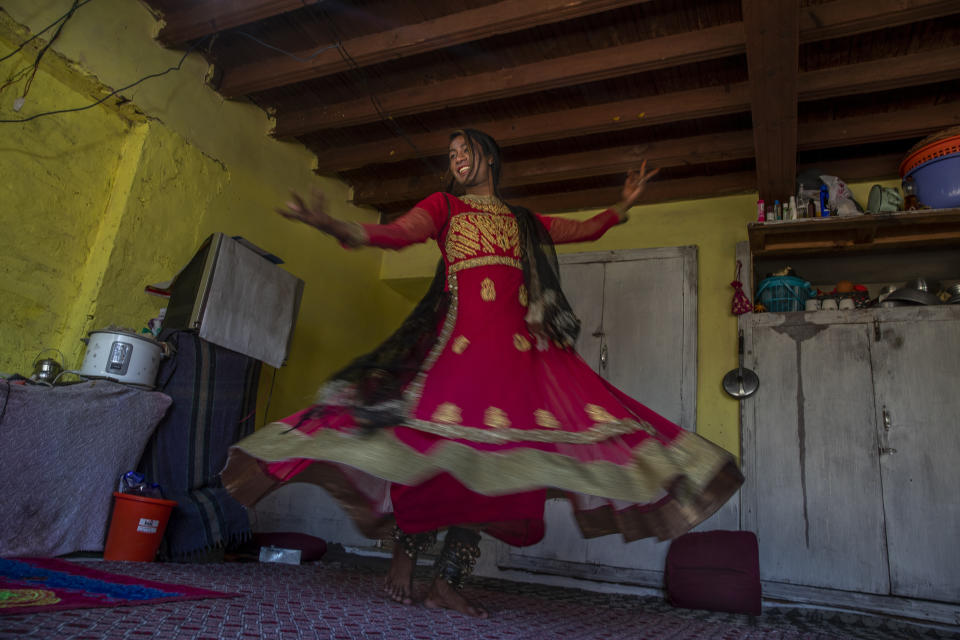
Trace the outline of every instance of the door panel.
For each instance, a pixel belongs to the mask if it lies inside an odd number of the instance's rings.
[[[882,500],[878,466],[869,332],[867,324],[841,325],[803,324],[757,327],[753,331],[754,367],[761,381],[758,393],[744,402],[745,411],[753,412],[754,466],[747,474],[747,487],[755,512],[751,517],[759,542],[761,579],[772,581],[886,594],[889,587],[883,532]]]
[[[560,270],[563,289],[573,310],[581,322],[581,331],[575,346],[576,350],[595,371],[599,368],[602,336],[597,334],[603,329],[604,282],[604,263],[594,263],[560,264]]]
[[[680,391],[685,359],[677,356],[684,353],[683,314],[685,300],[683,282],[685,276],[681,256],[637,261],[612,262],[607,264],[604,292],[603,325],[608,351],[607,365],[599,372],[616,387],[675,423],[680,423],[684,399]],[[669,543],[649,539],[626,543],[617,535],[586,541],[586,561],[604,565],[651,571],[662,571]]]
[[[960,551],[957,544],[960,531],[960,501],[957,497],[960,484],[960,441],[957,426],[960,409],[960,379],[957,372],[957,360],[960,355],[960,321],[930,321],[926,322],[890,322],[882,325],[881,338],[873,347],[881,453],[880,466],[882,474],[892,592],[897,595],[953,602],[960,602]]]
[[[673,422],[680,423],[684,399],[680,393],[684,366],[684,339],[682,322],[685,300],[683,284],[684,274],[681,257],[607,263],[604,295],[603,324],[609,351],[606,367],[601,368],[601,374],[619,389]]]

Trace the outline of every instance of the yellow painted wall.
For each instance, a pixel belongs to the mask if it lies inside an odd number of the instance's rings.
[[[282,417],[309,403],[320,380],[358,353],[378,343],[413,305],[379,280],[380,256],[375,250],[343,251],[334,241],[272,213],[292,189],[305,192],[317,187],[327,193],[333,214],[349,219],[373,221],[374,213],[346,205],[349,189],[340,182],[319,178],[313,173],[314,157],[300,145],[272,140],[267,134],[272,125],[264,112],[245,101],[227,102],[205,85],[206,63],[196,54],[188,56],[181,70],[145,82],[121,93],[129,102],[118,107],[113,99],[94,109],[39,118],[23,124],[0,123],[0,224],[15,233],[0,235],[0,292],[4,305],[0,331],[0,372],[27,374],[36,352],[49,345],[63,350],[68,367],[80,366],[82,351],[80,337],[111,324],[140,329],[165,303],[142,292],[146,284],[167,280],[186,263],[206,236],[215,231],[243,237],[286,260],[284,268],[307,282],[289,364],[278,370],[270,401],[270,418]],[[86,105],[114,88],[177,65],[183,53],[164,49],[151,39],[157,23],[142,4],[120,0],[99,0],[80,7],[44,59],[21,112],[12,111],[12,102],[23,90],[22,80],[0,93],[0,119],[17,119],[49,110]],[[7,0],[0,11],[0,58],[65,13],[72,3],[68,0]],[[2,79],[33,63],[30,47],[0,64]],[[260,424],[274,371],[265,366],[261,385]]]
[[[32,361],[42,349],[49,347],[66,351],[81,344],[75,337],[69,345],[63,339],[66,323],[84,286],[88,261],[97,260],[98,216],[106,209],[114,179],[131,124],[121,113],[101,107],[86,112],[80,128],[65,118],[40,119],[22,124],[0,123],[0,222],[5,231],[0,235],[0,293],[4,309],[0,317],[0,371],[29,373]],[[48,110],[95,100],[96,84],[51,55],[43,71],[36,77],[28,97],[37,110]],[[0,53],[4,56],[31,34],[0,14]],[[0,78],[5,79],[21,68],[28,68],[37,51],[33,46],[23,55],[17,55],[0,64]],[[21,82],[0,93],[0,119],[20,117],[11,107],[25,83]]]

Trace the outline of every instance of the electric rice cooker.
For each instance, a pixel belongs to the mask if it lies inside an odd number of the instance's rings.
[[[154,388],[159,366],[163,351],[161,343],[150,337],[123,330],[100,330],[90,332],[84,357],[81,368],[76,373],[85,378],[100,378],[150,389]]]

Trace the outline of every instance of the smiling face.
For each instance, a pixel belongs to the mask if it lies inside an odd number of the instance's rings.
[[[492,193],[492,183],[490,169],[490,162],[479,146],[472,147],[464,135],[456,135],[451,141],[449,147],[449,169],[455,181],[464,187],[467,193],[488,195]]]

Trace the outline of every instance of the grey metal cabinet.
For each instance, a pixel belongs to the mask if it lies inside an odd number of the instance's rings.
[[[693,428],[696,412],[697,247],[670,248],[572,254],[560,256],[563,287],[583,326],[576,347],[580,354],[599,374],[632,397],[688,429]],[[521,549],[499,545],[497,564],[501,569],[517,569],[573,577],[661,587],[664,560],[668,544],[644,540],[624,544],[620,535],[584,540],[574,522],[568,501],[554,498],[546,503],[546,538],[538,544]]]
[[[758,534],[761,576],[767,596],[870,608],[956,623],[960,621],[960,610],[940,603],[960,603],[960,434],[956,428],[960,411],[960,305],[833,312],[753,314],[742,321],[748,345],[747,365],[757,372],[762,383],[756,395],[742,402],[742,458],[747,482],[741,492],[743,527]]]

